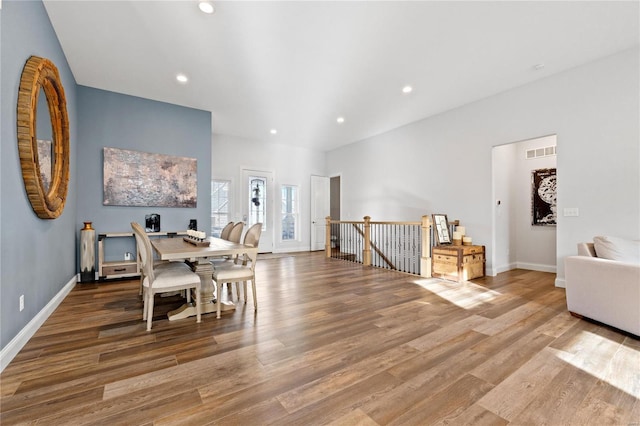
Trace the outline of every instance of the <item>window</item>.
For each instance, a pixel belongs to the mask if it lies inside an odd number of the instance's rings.
[[[211,185],[211,235],[216,237],[220,236],[221,231],[230,220],[230,216],[229,212],[230,206],[230,198],[229,200],[231,182],[226,180],[217,180],[213,179]]]
[[[298,201],[299,195],[297,186],[287,185],[283,185],[282,188],[281,209],[282,221],[282,240],[287,241],[296,240],[298,236],[299,210]]]

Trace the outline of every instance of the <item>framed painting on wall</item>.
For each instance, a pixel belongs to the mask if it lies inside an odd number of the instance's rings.
[[[116,206],[173,207],[184,207],[195,208],[197,204],[197,158],[180,157],[105,147],[103,162],[103,205]]]
[[[549,168],[545,169],[532,170],[532,214],[531,223],[535,226],[555,226],[557,217],[556,194],[556,168]]]

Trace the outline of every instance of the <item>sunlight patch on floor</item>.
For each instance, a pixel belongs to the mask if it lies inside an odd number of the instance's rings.
[[[556,356],[563,361],[607,383],[636,398],[640,399],[640,351],[634,348],[610,340],[593,332],[583,331],[575,339],[576,344],[555,352]]]
[[[416,284],[446,300],[462,308],[467,309],[473,308],[492,301],[502,295],[501,293],[467,281],[461,283],[434,278],[429,278],[412,281]]]

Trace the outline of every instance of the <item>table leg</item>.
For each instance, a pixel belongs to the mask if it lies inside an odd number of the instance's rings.
[[[201,291],[200,295],[201,303],[201,314],[217,312],[215,300],[215,294],[214,285],[212,277],[213,271],[213,266],[208,260],[204,260],[193,262],[187,262],[194,272],[199,275],[201,282]],[[177,309],[169,312],[167,317],[170,321],[178,319],[182,319],[196,315],[196,309],[194,305],[195,301],[192,303],[183,305]],[[224,301],[224,298],[221,303],[221,311],[228,311],[235,310],[235,304],[230,301]]]

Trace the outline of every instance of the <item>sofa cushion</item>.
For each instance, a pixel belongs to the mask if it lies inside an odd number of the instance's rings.
[[[594,239],[594,245],[596,254],[600,258],[625,262],[630,263],[640,264],[640,241],[635,241],[616,237],[606,236],[596,236]]]

